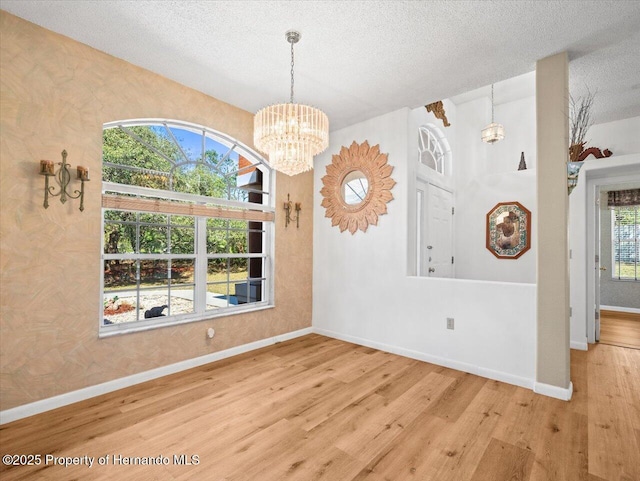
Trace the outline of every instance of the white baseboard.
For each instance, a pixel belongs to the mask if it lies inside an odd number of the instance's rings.
[[[472,364],[441,357],[431,355],[421,352],[382,343],[354,336],[314,327],[313,332],[326,336],[391,353],[426,362],[473,374],[490,379],[499,381],[533,390],[535,380],[477,366]]]
[[[541,383],[536,382],[533,389],[535,393],[555,398],[566,401],[568,401],[571,399],[573,392],[573,385],[571,381],[568,388],[562,388],[557,386]]]
[[[618,312],[633,313],[635,313],[640,314],[640,309],[636,308],[620,307],[616,306],[612,306],[600,305],[600,310],[606,310]]]
[[[0,412],[0,425],[67,405],[147,381],[244,353],[312,333],[314,329],[310,327],[303,329],[275,336],[239,346],[157,368],[81,389],[5,410]]]
[[[581,342],[575,341],[570,341],[570,348],[576,350],[588,351],[588,344],[585,338],[585,341]]]

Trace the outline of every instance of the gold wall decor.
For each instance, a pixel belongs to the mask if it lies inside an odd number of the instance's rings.
[[[446,115],[442,101],[438,101],[427,105],[425,107],[428,112],[432,112],[436,118],[442,120],[445,127],[451,126],[446,116]]]
[[[71,180],[71,175],[67,161],[67,151],[63,149],[62,154],[62,162],[59,162],[60,167],[56,173],[54,167],[54,162],[49,160],[40,160],[40,175],[43,175],[45,179],[43,208],[48,208],[49,204],[48,200],[49,196],[59,196],[62,204],[66,203],[67,199],[80,199],[79,211],[84,211],[84,196],[85,188],[84,183],[90,180],[88,169],[82,166],[77,166],[77,178],[81,183],[81,190],[68,191],[67,189]],[[59,187],[56,192],[55,186],[50,186],[49,177],[53,177],[57,182]]]
[[[321,179],[324,185],[320,192],[324,198],[321,204],[326,210],[325,217],[332,219],[332,226],[339,226],[341,232],[348,230],[352,235],[359,229],[365,233],[369,225],[377,225],[379,216],[387,213],[387,203],[394,198],[390,191],[396,183],[391,177],[393,167],[388,164],[388,154],[380,152],[379,145],[370,147],[367,141],[359,145],[354,141],[349,148],[343,146],[338,154],[332,156],[332,163],[326,166],[326,175]]]
[[[301,207],[301,202],[295,202],[295,205],[290,199],[290,194],[287,194],[287,200],[284,204],[285,216],[285,229],[291,223],[295,220],[297,228],[299,228],[299,222]],[[291,211],[295,208],[296,215],[295,217],[291,215]]]

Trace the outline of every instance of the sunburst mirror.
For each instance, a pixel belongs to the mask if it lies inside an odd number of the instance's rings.
[[[377,225],[379,216],[387,213],[387,203],[394,198],[390,191],[396,183],[391,177],[393,167],[388,164],[388,154],[380,152],[379,145],[370,147],[367,141],[359,145],[354,141],[350,147],[341,147],[340,153],[332,156],[332,162],[326,168],[326,174],[322,179],[323,187],[320,191],[324,198],[321,205],[326,208],[325,217],[332,219],[332,226],[339,226],[341,232],[348,230],[352,235],[359,229],[365,233],[369,225]]]

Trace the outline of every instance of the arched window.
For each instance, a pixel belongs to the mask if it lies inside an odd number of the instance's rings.
[[[421,164],[430,168],[443,175],[450,175],[451,171],[451,150],[448,142],[442,131],[438,128],[431,124],[427,124],[419,127],[419,137],[418,144],[419,160]]]
[[[271,170],[261,156],[238,141],[206,127],[177,121],[152,119],[114,122],[103,125],[103,196],[103,310],[101,314],[101,334],[106,335],[201,319],[258,308],[270,304],[271,261],[269,256],[273,234],[273,210],[270,199]]]

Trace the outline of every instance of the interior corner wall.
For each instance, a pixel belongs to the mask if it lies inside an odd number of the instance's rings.
[[[346,340],[523,386],[532,387],[535,373],[535,312],[536,286],[532,284],[418,277],[407,275],[408,196],[410,187],[409,163],[417,158],[409,149],[415,149],[417,133],[411,126],[410,110],[402,109],[332,132],[328,151],[315,158],[314,193],[313,326],[317,332]],[[325,215],[321,194],[322,180],[332,156],[354,141],[360,143],[366,140],[372,145],[379,144],[382,152],[389,154],[389,164],[394,167],[392,177],[397,183],[392,190],[394,198],[388,205],[388,214],[379,217],[378,225],[370,226],[366,232],[340,232]],[[506,303],[517,308],[517,314],[496,315]],[[455,318],[455,330],[446,330],[447,317]]]
[[[176,119],[206,125],[252,146],[253,118],[252,114],[62,36],[0,10],[0,58],[2,98],[0,116],[0,219],[0,315],[0,364],[1,386],[0,407],[4,410],[90,386],[311,326],[313,173],[307,173],[292,178],[277,174],[277,206],[287,193],[304,208],[299,229],[287,229],[278,221],[275,228],[275,308],[130,334],[99,339],[101,254],[101,187],[102,125],[109,121],[140,118]],[[86,185],[85,212],[79,212],[77,200],[62,204],[54,197],[48,210],[43,208],[43,178],[37,174],[39,159],[59,160],[62,149],[68,150],[69,164],[88,166],[93,180]],[[208,341],[205,329],[214,326],[217,337]]]

